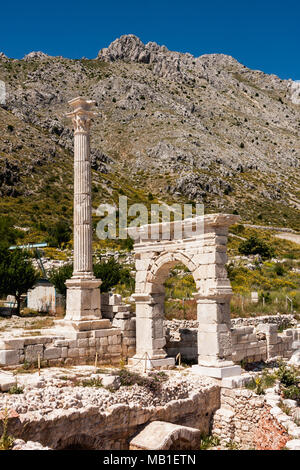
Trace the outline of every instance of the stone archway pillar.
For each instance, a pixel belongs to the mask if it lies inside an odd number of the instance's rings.
[[[199,294],[195,294],[197,305],[198,335],[198,365],[193,366],[194,371],[200,374],[218,378],[221,378],[240,374],[241,370],[240,366],[234,364],[232,360],[232,346],[230,326],[230,294],[204,297]]]
[[[146,363],[148,369],[176,364],[174,358],[167,357],[167,352],[163,349],[166,343],[164,328],[164,294],[135,294],[132,296],[135,300],[136,308],[136,355],[128,361],[131,364]]]

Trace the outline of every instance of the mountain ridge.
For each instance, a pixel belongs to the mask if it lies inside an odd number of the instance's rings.
[[[95,209],[100,202],[117,203],[119,192],[126,194],[132,202],[149,202],[148,192],[156,199],[168,202],[203,202],[209,211],[238,212],[246,221],[284,225],[299,229],[300,191],[299,167],[300,163],[300,86],[295,82],[249,69],[230,56],[215,54],[205,54],[195,58],[191,54],[175,52],[151,42],[145,45],[135,35],[124,35],[99,51],[97,58],[76,60],[49,56],[40,52],[29,53],[21,60],[7,58],[0,54],[0,79],[6,83],[7,97],[5,105],[0,105],[0,175],[1,212],[21,219],[22,223],[32,225],[39,231],[37,219],[41,218],[52,221],[60,217],[70,221],[72,216],[72,155],[73,141],[71,124],[64,115],[68,112],[67,101],[77,95],[83,95],[95,100],[99,114],[92,127],[93,205]],[[52,206],[56,207],[57,213],[51,213]]]

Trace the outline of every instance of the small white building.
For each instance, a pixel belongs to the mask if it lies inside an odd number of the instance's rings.
[[[50,283],[47,279],[40,279],[34,287],[27,292],[27,307],[30,309],[35,310],[39,312],[50,313],[55,313],[58,304],[61,305],[61,295],[57,295],[54,285]]]

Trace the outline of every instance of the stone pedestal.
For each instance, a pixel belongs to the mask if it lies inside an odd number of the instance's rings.
[[[241,373],[241,367],[232,363],[228,362],[228,365],[220,363],[219,364],[218,366],[204,367],[206,366],[194,365],[192,367],[192,372],[193,372],[198,375],[216,378],[221,379],[234,376],[239,376]]]
[[[74,321],[100,319],[101,318],[100,301],[100,291],[99,287],[102,281],[95,279],[77,279],[73,278],[66,281],[67,291],[66,313],[65,320],[70,320]]]

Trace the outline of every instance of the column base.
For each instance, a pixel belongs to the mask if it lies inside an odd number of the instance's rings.
[[[175,358],[171,357],[159,358],[158,359],[144,358],[134,356],[134,357],[128,359],[128,365],[130,365],[134,366],[139,364],[144,367],[145,367],[146,364],[146,369],[149,370],[155,369],[166,368],[171,366],[175,366]]]
[[[100,295],[100,291],[99,287],[101,283],[101,280],[95,279],[82,279],[72,278],[66,281],[67,292],[65,321],[92,321],[101,319]]]
[[[241,367],[237,365],[227,365],[214,367],[212,366],[204,366],[196,364],[198,365],[192,365],[192,372],[196,374],[201,376],[205,376],[220,379],[222,379],[226,377],[239,376],[241,373]]]

